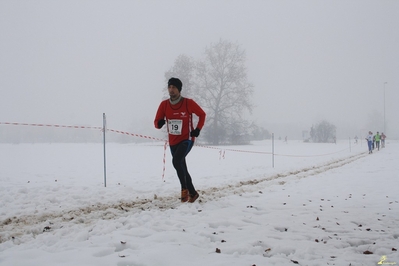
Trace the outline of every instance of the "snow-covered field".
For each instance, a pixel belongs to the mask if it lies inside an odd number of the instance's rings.
[[[201,266],[208,265],[315,265],[378,265],[399,264],[399,142],[388,141],[387,147],[368,155],[365,142],[356,145],[344,139],[336,144],[315,144],[292,140],[287,142],[276,141],[274,163],[270,154],[271,141],[258,142],[246,146],[194,147],[187,159],[190,172],[201,198],[192,204],[179,202],[180,187],[172,165],[169,149],[166,150],[165,176],[163,171],[164,143],[128,144],[107,144],[107,186],[104,185],[102,144],[0,144],[0,266],[39,265],[43,266],[66,265],[142,266],[147,265]]]

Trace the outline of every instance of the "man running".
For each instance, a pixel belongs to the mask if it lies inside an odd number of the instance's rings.
[[[366,137],[367,143],[368,141],[368,146],[369,154],[371,154],[373,149],[373,135],[371,131],[369,131],[369,135]]]
[[[188,202],[193,203],[199,196],[193,185],[191,176],[188,171],[185,159],[193,146],[195,138],[199,136],[201,130],[204,125],[206,115],[202,108],[193,100],[181,96],[182,82],[177,78],[171,77],[168,82],[168,91],[170,98],[161,102],[157,111],[154,121],[155,128],[161,129],[166,122],[170,149],[173,157],[172,161],[173,165],[176,170],[181,186],[181,202]],[[198,115],[198,123],[194,128],[192,114]]]
[[[385,148],[385,143],[386,135],[382,132],[381,134],[381,138],[382,148]]]
[[[380,144],[381,136],[377,130],[377,134],[375,136],[375,141],[377,149],[380,150]]]

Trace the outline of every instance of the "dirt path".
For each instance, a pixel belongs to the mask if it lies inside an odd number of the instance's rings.
[[[29,234],[37,235],[47,231],[55,230],[63,227],[70,223],[77,224],[90,224],[100,219],[107,220],[126,216],[136,212],[155,210],[168,210],[176,208],[181,204],[175,195],[160,197],[155,196],[150,199],[141,199],[133,201],[123,201],[106,204],[95,204],[75,209],[65,210],[57,212],[27,215],[16,217],[10,217],[0,222],[0,243],[4,242],[10,239],[19,238],[24,235]],[[198,202],[203,203],[215,200],[234,194],[239,194],[260,191],[267,186],[278,184],[282,185],[286,183],[288,178],[294,177],[299,178],[304,178],[322,173],[346,165],[366,156],[368,153],[361,153],[337,160],[331,161],[315,166],[269,176],[262,177],[225,186],[215,187],[199,191],[201,196]]]

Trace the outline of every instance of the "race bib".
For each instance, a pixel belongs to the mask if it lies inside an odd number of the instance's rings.
[[[176,119],[174,120],[168,120],[168,122],[169,134],[174,135],[181,135],[182,131],[182,120],[178,120]]]

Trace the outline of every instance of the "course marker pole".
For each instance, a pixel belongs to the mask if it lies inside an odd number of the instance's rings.
[[[104,167],[104,187],[106,187],[106,116],[104,112],[103,115],[103,145]]]
[[[272,166],[274,169],[274,133],[272,133]]]
[[[351,153],[351,138],[349,136],[349,150]]]

